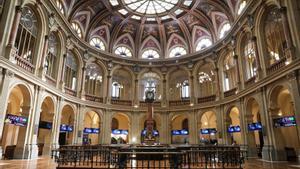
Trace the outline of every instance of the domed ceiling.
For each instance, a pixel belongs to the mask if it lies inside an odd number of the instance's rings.
[[[94,47],[112,53],[121,57],[129,57],[147,59],[152,59],[176,57],[197,52],[202,51],[209,47],[214,43],[224,37],[246,5],[247,0],[57,0],[56,5],[69,22],[77,35]]]

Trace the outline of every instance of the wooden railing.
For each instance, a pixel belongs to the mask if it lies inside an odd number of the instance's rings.
[[[285,66],[286,58],[283,58],[281,59],[268,67],[267,69],[267,73],[268,75],[280,69]]]
[[[33,73],[34,69],[34,65],[30,62],[26,60],[20,56],[19,57],[16,53],[14,56],[14,57],[16,61],[16,64],[20,67],[29,72]]]
[[[234,88],[230,90],[224,92],[224,97],[229,97],[235,95],[236,93],[237,88]]]
[[[98,96],[97,96],[86,94],[85,97],[86,100],[96,102],[103,103],[103,98]]]
[[[140,102],[140,107],[147,107],[148,105],[149,104],[144,101],[140,101],[139,104]],[[161,102],[157,101],[155,101],[154,103],[153,101],[153,106],[156,107],[161,107]]]
[[[65,93],[69,95],[77,97],[75,96],[77,95],[76,91],[73,90],[68,88],[69,87],[65,87]]]
[[[210,96],[209,96],[198,98],[198,103],[203,103],[216,101],[216,95],[212,95]]]
[[[94,147],[86,146],[80,146],[73,148],[66,148],[62,146],[61,148],[52,151],[52,156],[57,164],[57,169],[70,168],[117,168],[122,169],[133,168],[137,169],[141,168],[145,169],[150,168],[155,169],[170,168],[174,169],[187,168],[191,169],[202,168],[243,168],[244,161],[246,157],[246,151],[241,150],[240,146],[213,146],[209,147],[197,146],[189,146],[182,148],[166,146],[136,147],[117,147],[103,146],[99,145]]]
[[[130,100],[123,100],[112,98],[111,100],[111,104],[121,105],[128,106],[132,106],[132,101]]]
[[[179,106],[190,105],[190,100],[171,100],[173,101],[169,101],[169,105],[172,106]]]

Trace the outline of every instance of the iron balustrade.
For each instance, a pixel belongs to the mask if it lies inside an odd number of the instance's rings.
[[[76,168],[116,168],[120,169],[135,168],[144,168],[161,169],[165,168],[180,169],[185,168],[189,169],[204,168],[243,168],[244,161],[246,157],[246,151],[242,150],[239,146],[199,146],[199,145],[176,147],[169,146],[151,147],[135,146],[137,147],[127,146],[119,146],[98,145],[94,146],[62,146],[61,148],[52,151],[52,158],[54,158],[57,164],[57,169]]]

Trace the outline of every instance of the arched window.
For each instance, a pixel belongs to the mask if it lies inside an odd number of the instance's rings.
[[[200,95],[201,97],[210,96],[215,94],[214,92],[213,75],[214,75],[213,71],[209,72],[206,72],[202,71],[198,73],[198,80],[200,87],[199,92],[200,90]]]
[[[21,18],[16,38],[15,46],[17,50],[17,55],[21,58],[18,58],[28,62],[33,63],[34,58],[35,48],[37,36],[37,19],[34,13],[30,8],[26,7],[24,7],[22,11]]]
[[[245,40],[245,43],[243,51],[244,51],[244,55],[246,70],[247,70],[246,73],[246,78],[249,79],[255,76],[256,74],[256,66],[255,61],[256,63],[256,58],[254,46],[253,42],[250,40]]]
[[[51,32],[49,36],[48,45],[48,52],[45,63],[44,67],[45,69],[46,75],[52,78],[55,78],[56,74],[57,63],[58,53],[58,43],[56,35],[52,32]]]
[[[93,37],[90,41],[90,45],[95,47],[101,50],[105,51],[105,46],[103,42],[100,38],[96,37]]]
[[[169,57],[171,58],[175,57],[179,57],[183,55],[186,55],[187,53],[186,49],[182,47],[178,47],[180,46],[173,48],[170,52]]]
[[[66,87],[74,91],[76,90],[77,82],[77,74],[78,68],[77,61],[73,54],[74,53],[68,52],[67,55],[65,69],[65,78],[64,76],[65,87]]]
[[[86,69],[85,86],[85,90],[88,95],[99,96],[100,96],[101,92],[101,86],[103,78],[102,73],[98,65],[94,63],[92,63],[88,65]]]
[[[245,0],[243,1],[239,4],[239,5],[237,13],[239,15],[242,13],[247,4]]]
[[[148,49],[149,50],[144,51],[142,55],[142,58],[147,59],[156,59],[160,57],[157,51],[156,50]]]
[[[234,54],[233,52],[229,52],[225,58],[223,67],[224,79],[224,91],[227,91],[233,89],[235,86],[236,88],[236,80],[237,82],[236,75],[236,64],[234,58]]]
[[[287,47],[286,41],[284,35],[282,20],[279,9],[277,8],[273,8],[268,14],[265,23],[265,28],[264,26],[266,42],[268,55],[269,55],[269,64],[271,65],[280,60],[284,57],[284,52]]]
[[[72,28],[80,39],[81,38],[84,37],[82,35],[82,31],[78,23],[74,22],[73,21],[71,26]]]
[[[197,43],[196,47],[196,51],[199,51],[208,47],[212,45],[212,41],[208,38],[204,38],[202,39]]]
[[[56,5],[60,12],[64,15],[65,14],[63,5],[61,1],[62,0],[56,0]]]
[[[221,28],[219,33],[219,37],[220,39],[224,37],[227,32],[231,29],[231,25],[229,23],[225,23]]]
[[[132,57],[132,53],[131,53],[130,49],[126,48],[128,47],[121,46],[119,48],[118,46],[115,50],[115,54],[123,57]]]
[[[112,98],[115,99],[119,99],[120,97],[121,89],[124,87],[122,85],[115,81],[115,82],[112,83]]]
[[[180,95],[182,99],[188,99],[189,97],[189,85],[188,80],[185,80],[181,83],[177,83],[176,87],[179,88],[180,88]]]
[[[155,98],[156,100],[160,100],[161,98],[159,90],[160,77],[156,73],[152,72],[148,72],[144,74],[141,80],[140,95],[140,99],[145,100],[146,96],[145,95],[146,91],[154,91],[155,93]]]

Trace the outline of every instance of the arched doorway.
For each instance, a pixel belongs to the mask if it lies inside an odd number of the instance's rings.
[[[40,118],[39,123],[39,127],[38,132],[37,141],[39,148],[39,155],[50,155],[51,137],[53,125],[54,109],[54,104],[53,100],[49,97],[46,97],[43,102],[42,104]]]
[[[284,86],[278,86],[271,92],[270,97],[270,111],[274,127],[275,146],[280,156],[286,153],[282,153],[285,152],[290,154],[292,150],[294,155],[295,153],[296,155],[296,150],[299,149],[300,144],[299,143],[299,138],[296,125],[294,102],[292,98],[292,96],[288,88]],[[295,103],[298,104],[300,103]]]
[[[23,85],[17,85],[10,91],[6,112],[4,128],[3,130],[1,144],[4,150],[5,154],[6,155],[11,154],[10,157],[5,157],[8,158],[13,158],[12,155],[17,158],[22,158],[23,153],[18,151],[23,151],[25,144],[25,140],[29,135],[26,134],[28,123],[28,119],[31,108],[31,97],[28,88]],[[16,152],[15,150],[16,147]]]
[[[258,102],[253,98],[252,98],[247,102],[246,109],[246,119],[248,131],[247,137],[248,151],[249,156],[257,156],[261,157],[262,155],[262,148],[264,143],[262,131],[262,126],[260,112],[260,108]]]
[[[111,144],[124,144],[129,143],[130,139],[129,133],[130,129],[130,122],[129,118],[126,114],[122,113],[117,113],[113,116],[111,124]]]
[[[183,115],[178,115],[173,117],[172,119],[171,126],[171,143],[174,144],[185,144],[189,142],[188,137],[189,139],[189,121],[187,115],[181,114]]]
[[[236,107],[231,107],[233,108],[229,109],[227,116],[226,125],[227,134],[228,142],[226,143],[231,144],[240,144],[244,143],[242,141],[241,127],[240,120],[240,113],[238,108]]]
[[[59,140],[59,145],[69,145],[73,143],[73,137],[74,123],[75,117],[74,119],[75,113],[73,109],[70,105],[65,105],[62,110],[61,121],[60,129]]]
[[[91,145],[99,144],[100,142],[100,130],[101,120],[99,116],[96,112],[92,111],[90,111],[85,114],[84,122],[83,139],[83,144],[93,144]]]
[[[216,131],[217,133],[217,118],[215,112],[211,111],[206,111],[201,117],[200,122],[201,120],[200,126],[198,126],[199,130],[199,135],[200,143],[205,144],[216,144],[217,142]]]

